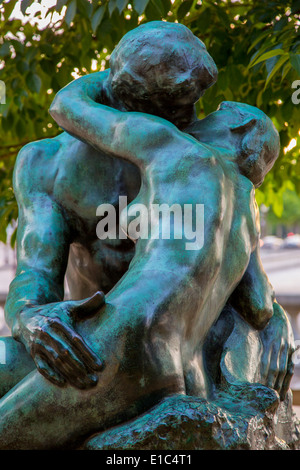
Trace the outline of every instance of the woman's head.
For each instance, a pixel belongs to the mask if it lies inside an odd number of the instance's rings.
[[[242,174],[250,179],[256,187],[261,185],[266,175],[271,169],[279,155],[280,149],[280,141],[278,132],[271,120],[264,112],[253,106],[247,104],[235,102],[224,102],[220,104],[218,112],[224,112],[228,115],[224,119],[232,134],[236,136],[238,152],[237,162]]]
[[[217,69],[213,60],[207,51],[205,46],[188,28],[181,24],[155,21],[142,25],[126,34],[121,40],[113,52],[110,59],[111,73],[111,83],[114,93],[125,105],[128,110],[141,111],[161,116],[171,120],[172,116],[193,105],[207,89],[215,83],[217,78]]]

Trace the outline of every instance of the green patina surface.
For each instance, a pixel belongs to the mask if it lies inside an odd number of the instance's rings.
[[[257,448],[259,431],[248,439],[249,429],[265,429],[268,435],[264,447],[286,447],[298,440],[288,438],[280,444],[273,421],[267,415],[286,405],[288,418],[294,426],[287,394],[292,373],[293,338],[287,317],[275,298],[259,258],[259,221],[254,192],[274,163],[279,153],[278,134],[271,121],[261,110],[242,103],[226,102],[203,120],[197,120],[194,107],[196,101],[217,80],[217,69],[204,44],[181,24],[152,21],[125,35],[111,56],[111,70],[82,77],[59,91],[49,112],[65,132],[55,138],[28,144],[19,154],[14,173],[14,185],[20,212],[18,235],[18,268],[6,303],[6,316],[14,337],[5,339],[8,361],[1,366],[0,449],[36,449],[79,448],[90,435],[136,419],[119,430],[107,431],[87,446],[102,448],[140,446],[170,446],[174,435],[173,448]],[[110,204],[119,212],[119,196],[127,196],[129,204],[138,203],[149,209],[150,204],[204,205],[204,244],[196,249],[186,249],[186,229],[192,230],[191,222],[182,225],[181,239],[171,230],[170,240],[160,236],[155,239],[98,239],[96,229],[99,219],[96,212],[99,204]],[[244,413],[230,405],[237,390]],[[66,274],[72,300],[64,300],[64,280]],[[170,438],[158,439],[162,425]],[[133,443],[133,433],[143,437]],[[177,432],[183,427],[187,434]]]

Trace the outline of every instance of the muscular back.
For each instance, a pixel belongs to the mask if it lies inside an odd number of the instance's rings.
[[[140,182],[139,171],[134,165],[108,156],[97,151],[66,133],[62,133],[58,137],[35,142],[24,147],[18,157],[14,174],[14,187],[19,207],[18,252],[18,272],[38,270],[46,275],[55,297],[61,297],[61,289],[68,259],[67,277],[72,298],[85,298],[100,289],[107,291],[119,280],[126,270],[133,255],[133,243],[128,240],[99,240],[96,235],[96,226],[99,221],[95,211],[100,204],[109,203],[118,208],[118,199],[121,194],[127,196],[129,202],[138,192]],[[34,283],[30,281],[29,285],[34,287]],[[54,287],[53,282],[56,286],[60,285],[59,289]]]

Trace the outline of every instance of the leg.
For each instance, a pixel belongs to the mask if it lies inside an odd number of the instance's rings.
[[[274,333],[280,336],[277,325],[278,324],[275,313],[263,331],[258,331],[245,322],[234,309],[227,305],[224,309],[218,321],[212,328],[208,335],[204,349],[209,372],[213,381],[217,385],[216,394],[223,390],[226,394],[235,398],[239,397],[255,408],[262,410],[276,411],[279,403],[279,397],[275,390],[279,391],[274,385],[269,383],[270,373],[269,367],[270,357],[274,356],[274,361],[278,364],[278,355],[273,353],[282,343],[281,338],[278,345],[278,339]]]
[[[142,394],[138,383],[125,379],[119,374],[114,375],[118,364],[112,364],[112,368],[108,366],[101,376],[98,385],[88,391],[82,391],[69,386],[61,388],[51,384],[36,371],[32,372],[0,401],[0,449],[43,449],[76,448],[88,437],[94,433],[130,419],[148,409],[156,403],[164,396],[171,394],[173,390],[165,389],[151,392],[146,395]]]
[[[35,369],[35,364],[27,352],[22,344],[16,341],[11,337],[2,337],[0,340],[0,397],[2,397],[19,382],[30,372]]]
[[[244,321],[232,307],[226,305],[221,314],[218,320],[211,329],[206,339],[204,346],[204,354],[208,372],[212,377],[214,383],[238,384],[259,382],[260,378],[260,372],[259,368],[262,351],[262,344],[260,338],[259,332]]]
[[[92,434],[130,419],[147,410],[167,395],[175,393],[184,393],[184,380],[177,371],[177,364],[173,369],[168,365],[169,373],[163,373],[160,364],[162,354],[168,355],[168,345],[164,343],[166,347],[163,352],[162,345],[155,345],[159,353],[150,352],[151,361],[146,351],[153,345],[145,344],[144,336],[136,323],[127,324],[125,315],[124,308],[117,321],[114,312],[106,312],[108,319],[101,325],[101,320],[91,319],[90,328],[86,327],[90,321],[85,322],[84,332],[94,350],[105,362],[105,368],[99,375],[98,384],[94,388],[83,391],[70,386],[60,388],[52,384],[35,371],[28,375],[0,401],[0,449],[43,449],[76,448],[88,437]]]

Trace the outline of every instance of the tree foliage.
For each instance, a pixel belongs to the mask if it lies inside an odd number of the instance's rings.
[[[270,207],[267,213],[266,218],[267,223],[275,228],[279,225],[284,226],[287,230],[294,225],[298,225],[299,227],[300,221],[300,197],[294,191],[287,190],[283,195],[283,204],[284,210],[281,217],[276,216],[276,215]]]
[[[12,171],[17,153],[22,146],[28,142],[54,136],[61,131],[48,113],[49,106],[56,92],[77,76],[108,67],[110,53],[123,35],[143,22],[155,20],[177,21],[183,23],[204,41],[219,69],[218,81],[197,104],[197,114],[201,117],[214,110],[224,100],[242,101],[259,107],[271,117],[280,133],[282,149],[281,156],[257,193],[257,200],[273,207],[274,212],[278,215],[283,211],[282,195],[286,189],[300,193],[300,161],[297,140],[300,124],[300,105],[292,103],[292,84],[300,78],[300,0],[215,0],[108,0],[59,0],[49,8],[42,5],[51,2],[21,0],[22,18],[18,19],[17,9],[20,3],[15,0],[6,1],[0,5],[0,78],[6,86],[6,103],[0,105],[0,240],[6,240],[6,225],[17,218],[17,209],[12,188]],[[284,151],[292,140],[294,147]]]

